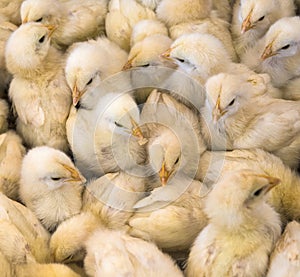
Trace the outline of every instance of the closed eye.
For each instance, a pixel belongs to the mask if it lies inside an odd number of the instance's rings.
[[[60,177],[52,177],[50,178],[54,181],[57,181],[61,179]]]
[[[258,21],[262,21],[265,17],[266,16],[262,16],[262,17],[258,19]]]
[[[185,61],[184,59],[176,58],[175,57],[176,60],[182,63],[186,62]]]
[[[144,67],[149,67],[151,65],[149,64],[145,64],[140,66],[142,67],[146,68]]]
[[[43,19],[43,17],[40,18],[34,21],[37,22],[41,22]]]
[[[179,161],[179,157],[178,157],[175,162],[174,164],[176,165]]]
[[[228,105],[228,106],[232,106],[234,104],[235,100],[235,97]]]
[[[90,85],[93,81],[93,78],[91,78],[86,84],[86,85]]]
[[[291,46],[288,44],[284,46],[280,49],[283,49],[284,50],[289,48]]]
[[[122,125],[115,121],[114,124],[118,127],[124,127]]]

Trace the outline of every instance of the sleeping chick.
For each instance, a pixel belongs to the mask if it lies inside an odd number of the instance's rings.
[[[21,12],[22,23],[33,22],[40,22],[44,24],[53,26],[53,38],[52,42],[58,47],[66,48],[75,42],[82,41],[96,37],[104,33],[104,23],[107,10],[108,0],[86,0],[83,2],[76,0],[25,0],[22,4],[20,13]]]
[[[140,239],[131,237],[121,231],[116,231],[104,229],[99,229],[89,239],[86,244],[87,252],[84,262],[84,266],[88,276],[93,276],[97,277],[104,276],[164,276],[170,275],[175,277],[180,276],[184,276],[168,255],[164,254],[153,244]]]
[[[66,134],[66,129],[65,124],[69,113],[71,102],[71,93],[66,82],[63,70],[64,66],[64,55],[50,45],[50,40],[53,30],[50,26],[46,27],[40,23],[29,23],[21,26],[10,36],[6,46],[6,64],[9,71],[13,75],[13,79],[10,85],[9,94],[15,111],[17,115],[17,131],[22,137],[26,146],[33,147],[43,145],[47,145],[61,150],[67,152],[69,149]]]
[[[61,222],[80,212],[82,204],[82,192],[85,179],[74,166],[71,160],[61,151],[45,146],[41,146],[30,150],[24,158],[22,164],[20,186],[20,196],[25,205],[32,210],[41,221],[44,226],[50,231],[54,231]]]
[[[280,234],[281,230],[279,215],[266,202],[267,193],[281,181],[279,179],[263,175],[258,174],[254,171],[232,171],[222,178],[213,188],[207,197],[205,204],[205,211],[209,219],[209,223],[201,232],[195,241],[190,253],[187,264],[186,273],[187,276],[249,276],[265,276],[268,264],[269,256]]]

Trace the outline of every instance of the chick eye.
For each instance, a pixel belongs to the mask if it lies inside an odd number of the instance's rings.
[[[283,49],[284,50],[289,48],[291,46],[288,44],[284,46],[280,49]]]
[[[52,177],[50,178],[54,181],[58,181],[62,178],[58,177]]]
[[[114,124],[118,127],[124,127],[122,125],[115,121]]]
[[[234,104],[235,100],[234,98],[228,105],[228,106],[232,106]]]
[[[93,79],[92,77],[86,84],[86,85],[90,85],[92,83]]]
[[[175,59],[182,63],[186,62],[185,61],[184,59],[177,58]]]
[[[262,17],[258,19],[258,21],[262,21],[265,17],[266,16],[262,16]]]
[[[43,19],[43,17],[40,18],[34,21],[37,22],[41,22]]]
[[[43,36],[39,39],[39,43],[43,43],[45,39],[45,35]]]
[[[142,67],[146,68],[144,67],[149,67],[150,65],[151,64],[147,64],[140,66]]]
[[[174,164],[176,165],[179,161],[179,157],[178,157],[175,162]]]
[[[262,191],[263,193],[264,188],[264,187],[257,190],[252,194],[256,197],[258,197],[260,194],[261,196]]]

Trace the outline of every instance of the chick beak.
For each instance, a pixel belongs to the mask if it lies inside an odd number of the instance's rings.
[[[27,16],[23,19],[22,24],[24,24],[28,22],[28,15],[25,15]]]
[[[123,71],[131,69],[133,67],[132,64],[132,63],[134,59],[134,57],[130,59],[129,59],[123,67],[122,70]]]
[[[254,27],[255,26],[251,23],[250,19],[251,20],[252,11],[251,11],[243,22],[242,25],[241,30],[241,34],[243,34]]]
[[[172,172],[167,171],[165,166],[165,162],[163,162],[162,166],[159,172],[159,175],[162,186],[165,186],[166,185],[171,173]]]
[[[72,91],[73,102],[73,106],[76,106],[78,103],[80,99],[81,94],[80,93],[80,92],[77,87],[76,84],[75,84]]]
[[[268,44],[264,50],[264,51],[261,57],[262,60],[265,60],[270,57],[275,55],[277,54],[273,52],[272,49],[272,43],[271,43],[269,44]]]
[[[279,179],[275,177],[267,176],[263,176],[269,181],[269,185],[267,186],[266,193],[270,191],[270,190],[276,186],[281,182],[280,179]]]
[[[131,132],[133,136],[137,137],[139,140],[139,144],[142,145],[143,145],[149,141],[144,137],[142,132],[140,128],[134,119],[129,115],[131,123],[133,127],[132,128],[132,132]]]
[[[49,31],[48,37],[50,38],[53,34],[54,32],[57,28],[56,26],[48,24],[44,25]]]
[[[217,99],[217,101],[214,109],[212,114],[213,118],[213,122],[216,123],[217,123],[217,122],[221,117],[224,113],[221,109],[220,106],[220,94]]]
[[[75,169],[65,164],[62,164],[62,165],[65,169],[71,173],[71,178],[68,179],[69,182],[78,182],[85,183],[86,181],[86,179]]]

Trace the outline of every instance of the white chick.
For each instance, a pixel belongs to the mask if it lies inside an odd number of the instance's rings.
[[[211,11],[212,7],[212,0],[190,0],[186,1],[176,0],[161,0],[156,9],[157,18],[166,24],[168,28],[174,25],[181,23],[202,19],[208,17]]]
[[[224,176],[214,187],[207,197],[205,204],[205,210],[209,219],[209,224],[204,228],[195,241],[190,253],[187,264],[186,275],[189,276],[265,276],[268,264],[269,256],[281,232],[280,220],[278,215],[271,206],[266,203],[266,196],[269,191],[281,181],[279,179],[263,175],[259,175],[252,171],[233,171]]]
[[[133,214],[133,205],[144,196],[144,191],[146,191],[145,178],[139,178],[135,176],[131,176],[123,172],[117,173],[109,173],[96,180],[89,182],[83,196],[83,204],[82,213],[76,215],[62,223],[51,237],[50,248],[56,262],[82,261],[85,254],[85,248],[84,243],[97,227],[104,226],[110,229],[129,229],[126,225],[127,221]]]
[[[100,229],[86,242],[87,254],[84,262],[84,266],[88,276],[93,276],[97,277],[104,276],[165,276],[169,275],[174,276],[183,276],[183,274],[168,255],[164,254],[153,244],[140,239],[131,237],[123,232],[104,229]]]
[[[10,73],[7,70],[5,62],[5,46],[7,41],[9,37],[12,33],[14,31],[17,29],[17,26],[9,22],[5,21],[5,18],[2,17],[0,12],[0,97],[4,99],[7,95],[7,91],[12,77]]]
[[[300,254],[300,224],[295,221],[291,221],[286,227],[281,237],[278,241],[270,259],[270,265],[266,276],[270,277],[291,276],[298,277],[300,276],[300,264],[299,260]]]
[[[201,135],[200,124],[197,114],[171,96],[165,93],[161,93],[154,90],[148,98],[143,108],[141,116],[141,123],[146,124],[149,134],[148,133],[149,140],[147,147],[149,158],[149,162],[160,181],[162,185],[166,185],[169,179],[176,175],[178,171],[193,179],[195,177],[198,167],[199,157],[207,149]]]
[[[259,173],[275,177],[281,180],[281,183],[273,189],[270,193],[268,201],[281,216],[282,222],[286,223],[292,220],[299,220],[300,216],[300,210],[298,198],[300,197],[300,178],[297,172],[294,171],[284,164],[281,159],[261,149],[243,150],[224,151],[206,151],[201,157],[199,164],[199,179],[206,185],[211,186],[215,183],[225,174],[234,170],[254,170]]]
[[[276,87],[281,87],[287,84],[288,81],[300,76],[299,61],[300,63],[300,33],[299,29],[300,23],[300,18],[296,16],[294,17],[289,17],[281,18],[272,25],[263,38],[260,39],[254,47],[241,56],[241,62],[242,62],[257,72],[267,73],[271,76],[272,82]]]
[[[6,21],[10,22],[16,25],[21,25],[20,8],[23,1],[24,0],[2,0],[0,4],[0,16],[4,17]]]
[[[80,212],[82,204],[82,192],[85,179],[75,167],[69,157],[60,151],[46,146],[41,146],[30,150],[24,158],[22,164],[20,186],[20,196],[25,205],[33,211],[47,229],[51,231],[55,230],[58,225],[63,221]]]
[[[299,160],[300,150],[300,127],[299,123],[300,115],[300,110],[298,102],[274,98],[266,93],[268,87],[259,75],[241,78],[241,75],[234,75],[222,73],[212,77],[207,81],[206,86],[207,97],[206,106],[215,124],[214,128],[226,137],[228,149],[240,149],[261,148],[274,154],[282,159],[284,163],[293,168],[297,168]]]
[[[17,115],[17,131],[22,137],[26,145],[30,147],[43,145],[47,145],[67,152],[69,148],[66,136],[66,129],[65,124],[69,113],[71,102],[71,94],[65,79],[63,70],[64,66],[64,58],[62,53],[50,46],[50,38],[53,30],[50,30],[40,23],[29,23],[21,26],[10,36],[6,46],[6,63],[8,69],[14,76],[9,89],[9,95]]]
[[[28,248],[36,261],[42,263],[47,263],[51,261],[49,246],[50,235],[48,231],[44,228],[33,212],[18,202],[11,200],[1,193],[0,196],[0,206],[2,210],[5,210],[8,215],[9,220],[14,227],[17,228],[19,234],[20,232],[24,238],[21,240],[25,240]],[[19,250],[18,245],[16,245],[17,249],[17,253]]]
[[[104,23],[107,12],[107,8],[108,0],[86,0],[83,2],[76,0],[61,1],[59,0],[26,0],[22,3],[21,10],[22,23],[31,22],[40,22],[46,25],[51,25],[54,29],[52,42],[56,44],[56,46],[63,47],[67,47],[75,42],[84,41],[91,38],[95,38],[104,33]]]
[[[173,254],[180,251],[187,252],[190,248],[193,242],[201,230],[207,225],[208,221],[203,209],[204,196],[208,189],[199,182],[186,177],[179,177],[181,178],[171,179],[169,183],[165,186],[154,189],[149,196],[144,198],[135,204],[136,211],[134,215],[129,219],[130,235],[154,242],[159,248]]]
[[[0,135],[0,191],[10,198],[15,200],[19,200],[19,186],[21,166],[22,160],[25,154],[25,149],[23,145],[20,137],[13,131],[9,131]]]
[[[14,272],[14,276],[23,277],[30,277],[34,276],[39,277],[80,277],[80,275],[76,273],[67,266],[62,264],[47,264],[29,263],[31,264],[27,264],[17,265],[15,270]]]
[[[130,49],[130,41],[132,30],[135,24],[141,20],[146,19],[155,19],[156,17],[154,11],[140,4],[135,0],[111,0],[109,4],[109,11],[106,17],[105,24],[107,37],[111,40],[115,42],[122,48],[127,51],[131,50]]]
[[[277,0],[237,0],[234,5],[233,11],[232,22],[232,33],[237,54],[240,56],[250,47],[254,45],[257,41],[260,38],[264,35],[272,24],[279,19],[286,16],[293,16],[295,12],[294,0],[287,0],[283,1]]]
[[[159,20],[153,19],[144,19],[146,20],[142,20],[135,24],[132,30],[132,32],[130,42],[131,48],[138,42],[142,41],[143,40],[151,35],[158,34],[166,36],[168,36],[168,30],[166,26],[161,22]]]
[[[190,22],[183,23],[172,26],[169,30],[171,39],[175,40],[184,34],[197,33],[211,34],[220,40],[229,54],[232,61],[237,61],[237,56],[233,44],[230,31],[229,31],[227,22],[219,18],[215,15],[211,13],[211,16],[204,19]]]

